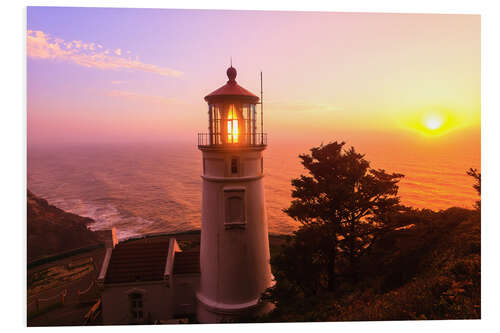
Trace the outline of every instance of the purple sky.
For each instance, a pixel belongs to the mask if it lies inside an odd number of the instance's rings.
[[[158,140],[195,140],[195,133],[205,131],[207,126],[205,95],[226,82],[225,72],[231,56],[238,71],[237,81],[252,92],[259,94],[259,71],[264,70],[266,131],[276,139],[313,137],[316,141],[356,135],[367,138],[374,133],[410,137],[428,134],[421,125],[429,115],[445,119],[438,140],[446,140],[445,136],[479,135],[480,121],[480,19],[479,15],[381,14],[191,10],[28,7],[28,57],[28,143],[92,142]]]

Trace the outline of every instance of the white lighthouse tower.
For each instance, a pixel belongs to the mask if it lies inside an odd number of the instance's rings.
[[[198,147],[203,153],[203,188],[200,266],[201,272],[200,289],[198,293],[198,319],[203,323],[218,322],[232,318],[244,313],[262,311],[265,306],[259,302],[260,294],[272,284],[267,222],[265,206],[263,180],[263,155],[267,142],[266,136],[262,131],[262,114],[258,114],[255,107],[260,98],[235,83],[236,69],[231,66],[227,71],[228,80],[226,84],[205,97],[208,104],[209,132],[198,134]]]

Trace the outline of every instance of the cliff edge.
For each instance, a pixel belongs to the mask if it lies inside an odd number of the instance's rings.
[[[46,200],[34,195],[29,189],[27,192],[27,256],[28,262],[36,258],[82,247],[98,244],[102,242],[99,237],[98,234],[88,229],[88,225],[95,221],[89,218],[66,212],[50,204]]]

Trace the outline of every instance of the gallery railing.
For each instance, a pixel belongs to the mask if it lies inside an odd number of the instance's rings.
[[[237,146],[267,146],[267,133],[247,133],[243,134],[231,135],[219,133],[198,133],[198,147]]]

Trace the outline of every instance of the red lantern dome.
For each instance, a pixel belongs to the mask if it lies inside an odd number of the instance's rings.
[[[204,100],[211,104],[213,103],[222,102],[228,100],[238,100],[242,102],[253,103],[259,103],[259,97],[237,84],[235,80],[237,73],[236,69],[232,66],[227,69],[227,75],[229,79],[225,85],[221,87],[204,97]]]
[[[266,146],[266,136],[262,131],[262,113],[258,114],[255,107],[259,102],[259,97],[237,84],[236,80],[237,72],[231,65],[226,72],[229,79],[225,85],[209,94],[204,98],[209,107],[208,116],[209,120],[208,133],[199,133],[198,138],[198,146],[200,147],[241,146]]]

